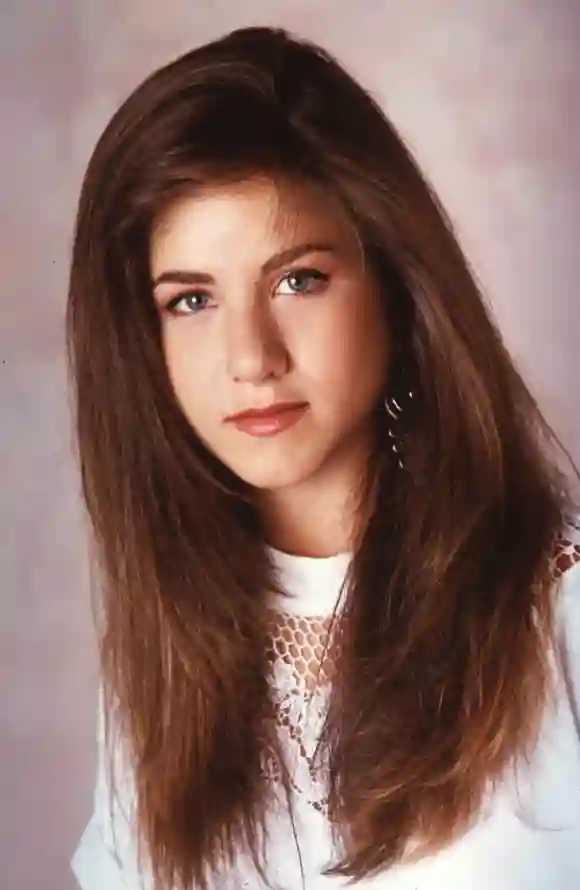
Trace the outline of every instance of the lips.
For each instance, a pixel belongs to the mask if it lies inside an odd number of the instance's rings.
[[[262,420],[269,420],[289,411],[295,411],[306,407],[308,403],[300,402],[289,402],[283,403],[281,402],[263,409],[250,409],[227,417],[225,420],[235,422],[241,420],[251,419]]]
[[[228,420],[241,432],[259,438],[274,436],[290,428],[300,421],[309,408],[308,403],[279,403],[266,409],[253,409],[231,416]]]

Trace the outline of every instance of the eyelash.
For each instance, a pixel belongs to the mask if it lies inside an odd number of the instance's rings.
[[[177,311],[177,306],[183,301],[189,298],[196,297],[209,297],[208,292],[199,290],[184,291],[169,301],[166,306],[166,310],[170,313],[176,315],[195,315],[199,314],[203,311],[204,307],[200,307],[190,312],[181,312]],[[294,269],[288,272],[278,280],[277,289],[281,283],[289,279],[304,277],[310,278],[322,284],[328,283],[330,276],[315,268],[306,267]],[[295,291],[296,295],[300,296],[305,292]]]

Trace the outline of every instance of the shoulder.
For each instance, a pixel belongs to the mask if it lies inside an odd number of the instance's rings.
[[[556,587],[554,642],[559,658],[569,696],[576,702],[576,707],[580,709],[580,515],[575,518],[575,522],[568,525],[556,542],[552,559],[553,576]]]
[[[580,512],[566,526],[556,540],[552,556],[552,568],[555,579],[559,579],[578,566],[580,562]]]
[[[569,612],[580,615],[580,513],[571,521],[556,539],[551,559],[552,576],[559,592],[557,610],[562,618],[567,617]]]

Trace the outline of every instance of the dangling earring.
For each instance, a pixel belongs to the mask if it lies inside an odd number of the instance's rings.
[[[388,427],[388,434],[392,441],[391,446],[393,451],[397,457],[399,467],[404,470],[404,465],[397,444],[398,441],[400,445],[400,438],[394,430],[399,419],[403,411],[403,407],[394,396],[386,397],[384,404],[389,416],[394,420]],[[410,390],[407,393],[407,397],[412,400],[414,391]]]

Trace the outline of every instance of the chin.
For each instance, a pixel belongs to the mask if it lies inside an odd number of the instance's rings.
[[[296,486],[306,482],[315,474],[319,468],[301,465],[286,461],[283,465],[265,464],[258,466],[228,464],[229,468],[241,479],[247,484],[259,490],[273,490]]]

